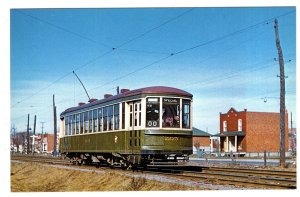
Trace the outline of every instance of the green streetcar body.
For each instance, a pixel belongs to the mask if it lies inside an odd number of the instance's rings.
[[[114,156],[114,160],[125,162],[133,162],[133,157],[137,156],[139,162],[150,163],[146,160],[161,158],[166,159],[171,156],[180,157],[188,157],[192,152],[192,95],[179,89],[157,86],[129,91],[104,99],[95,101],[84,105],[67,109],[60,115],[61,123],[61,133],[59,145],[60,153],[72,159],[91,159],[91,156],[107,160]],[[167,110],[173,110],[172,115],[177,115],[175,119],[162,120]],[[89,116],[84,116],[88,113]]]

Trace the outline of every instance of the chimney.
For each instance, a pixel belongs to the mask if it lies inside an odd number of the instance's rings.
[[[121,94],[125,93],[126,92],[131,91],[128,89],[121,89]]]
[[[81,106],[85,104],[84,102],[80,102],[79,101],[78,106]]]
[[[106,99],[112,96],[112,94],[104,94],[104,99]]]
[[[97,100],[98,99],[93,98],[91,99],[87,102],[91,103]]]

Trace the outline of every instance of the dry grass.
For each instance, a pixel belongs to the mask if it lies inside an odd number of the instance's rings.
[[[191,190],[195,190],[200,188],[188,187],[183,185],[177,184],[164,183],[145,179],[146,178],[138,178],[123,176],[117,173],[109,172],[102,174],[98,174],[94,172],[84,172],[68,169],[62,169],[31,163],[11,163],[11,192],[43,192],[76,191],[156,191]]]

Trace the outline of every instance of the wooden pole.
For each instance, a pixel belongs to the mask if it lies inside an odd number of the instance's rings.
[[[53,152],[53,156],[57,156],[57,149],[56,151],[57,143],[57,122],[56,111],[55,100],[55,96],[53,93],[53,104],[54,120],[54,145]]]
[[[286,136],[285,135],[285,81],[284,68],[284,64],[283,55],[280,43],[278,31],[278,22],[276,18],[274,27],[275,29],[276,45],[278,52],[279,61],[280,71],[280,165],[281,167],[285,167],[285,159],[286,161],[285,154],[285,140]]]
[[[29,120],[30,116],[28,113],[27,127],[27,144],[26,142],[27,150],[27,154],[29,154],[29,146],[30,148],[29,141],[30,138],[29,133]]]
[[[32,153],[34,156],[35,146],[35,138],[36,124],[36,114],[34,117],[34,123],[33,134],[32,138],[33,142],[32,143]]]

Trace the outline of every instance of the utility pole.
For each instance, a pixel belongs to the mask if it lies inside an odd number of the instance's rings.
[[[53,104],[54,120],[54,145],[53,156],[56,157],[57,155],[57,149],[56,151],[57,143],[57,122],[56,111],[55,100],[55,96],[53,93]]]
[[[16,145],[18,150],[18,146],[16,138],[16,129],[14,124],[13,123],[11,130],[11,136],[10,137],[12,138],[11,151],[15,152],[15,147]]]
[[[280,165],[281,167],[285,167],[286,160],[285,155],[285,137],[286,139],[285,132],[285,82],[284,67],[284,63],[282,51],[279,38],[278,29],[278,21],[279,20],[275,19],[275,23],[274,27],[275,29],[276,45],[278,52],[279,61],[280,71]]]
[[[291,111],[291,132],[293,128],[293,126],[292,113]]]
[[[27,141],[26,145],[27,147],[27,151],[26,151],[28,155],[29,153],[29,138],[30,140],[29,135],[29,119],[30,115],[28,113],[27,127]]]
[[[35,138],[38,136],[35,136],[36,126],[36,114],[34,117],[34,124],[33,135],[31,136],[32,138],[32,153],[34,156],[35,148]]]
[[[44,149],[43,142],[43,135],[44,123],[46,122],[39,122],[43,125],[42,126],[41,129],[42,127],[41,141],[41,152],[43,152],[43,147]]]

